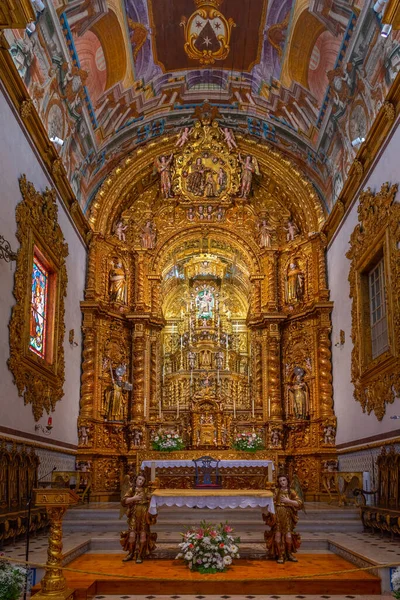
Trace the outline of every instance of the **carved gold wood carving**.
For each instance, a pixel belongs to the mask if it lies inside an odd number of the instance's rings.
[[[24,29],[28,23],[36,20],[36,14],[33,6],[31,0],[5,0],[1,3],[0,12],[0,29],[9,28]]]
[[[65,261],[68,254],[68,248],[57,220],[56,191],[47,189],[41,194],[35,190],[33,184],[29,183],[24,175],[20,179],[20,187],[23,199],[18,205],[16,211],[17,231],[16,236],[20,243],[17,259],[14,288],[13,292],[16,300],[9,325],[10,335],[10,355],[8,366],[13,374],[19,395],[24,397],[25,404],[31,404],[35,420],[39,420],[44,411],[50,412],[54,409],[57,402],[62,398],[65,373],[63,341],[65,332],[64,317],[64,300],[67,288],[67,273]],[[49,308],[52,320],[48,341],[52,347],[52,355],[47,359],[42,359],[29,350],[29,338],[31,283],[34,247],[38,248],[50,264],[54,287]]]
[[[400,205],[394,201],[398,185],[391,186],[387,183],[382,185],[381,190],[375,194],[369,189],[361,193],[358,211],[358,223],[351,236],[350,243],[351,247],[346,255],[351,261],[349,276],[350,288],[350,296],[352,300],[352,331],[351,335],[353,343],[351,371],[355,398],[361,405],[363,411],[369,413],[374,412],[378,420],[382,420],[386,409],[386,403],[392,403],[400,393],[400,361],[399,352],[400,330],[400,310],[398,304],[400,289],[400,253],[398,247],[400,240]],[[373,360],[371,356],[369,314],[368,273],[381,257],[384,261],[386,302],[389,349]]]
[[[320,474],[324,462],[337,455],[334,441],[335,423],[332,404],[330,337],[330,313],[332,308],[327,287],[325,263],[326,238],[319,233],[322,213],[315,196],[296,171],[273,152],[261,153],[256,145],[237,137],[242,158],[251,153],[260,168],[251,179],[252,193],[242,198],[238,151],[226,149],[217,124],[198,126],[182,149],[176,151],[174,138],[165,138],[130,157],[105,181],[93,205],[90,218],[95,230],[91,239],[85,300],[82,304],[84,345],[80,426],[88,435],[80,435],[79,460],[93,464],[92,497],[99,499],[116,498],[120,472],[145,453],[147,458],[158,456],[151,451],[151,441],[160,429],[178,432],[189,450],[182,451],[182,457],[192,452],[221,454],[237,432],[252,431],[261,435],[267,450],[256,453],[258,458],[273,454],[276,464],[312,458],[316,481],[310,488],[312,495],[323,492]],[[110,362],[113,369],[126,362],[134,390],[125,394],[127,420],[108,422],[102,409],[104,392],[111,385]],[[302,420],[286,413],[286,401],[295,366],[303,370],[311,409]],[[107,290],[110,259],[122,259],[127,280],[127,303],[122,306],[111,302]],[[221,164],[228,176],[224,190],[201,187],[196,177],[189,179],[198,158],[209,172]],[[196,312],[199,281],[215,288],[214,311],[205,324]],[[289,305],[285,292],[289,267],[294,259],[301,274],[300,292]],[[168,175],[152,177],[148,167],[157,159],[159,169],[175,151],[174,159],[168,163]],[[270,245],[260,244],[260,224],[265,221],[271,229]],[[143,247],[143,231],[150,221],[157,237]],[[293,239],[287,240],[287,222],[292,218],[299,230]],[[116,224],[124,223],[124,236],[118,234]],[[186,474],[181,472],[179,481],[185,486]],[[329,444],[325,429],[329,420]],[[206,405],[214,406],[206,416]]]

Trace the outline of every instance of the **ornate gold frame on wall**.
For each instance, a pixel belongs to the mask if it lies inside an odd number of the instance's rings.
[[[41,195],[23,174],[19,181],[23,199],[16,208],[17,231],[16,236],[21,245],[18,251],[13,294],[16,300],[9,325],[10,337],[10,356],[8,363],[20,396],[24,397],[25,404],[31,404],[35,420],[39,420],[44,410],[48,413],[55,408],[55,403],[62,398],[65,375],[64,349],[63,345],[65,330],[64,317],[65,313],[64,302],[68,280],[65,260],[68,254],[68,246],[65,241],[57,217],[56,191],[47,189]],[[32,266],[35,247],[44,256],[52,274],[51,309],[51,327],[49,331],[51,351],[44,360],[29,350],[29,339]]]
[[[355,228],[350,239],[351,248],[346,255],[351,261],[349,276],[350,288],[350,296],[352,300],[352,335],[353,345],[351,371],[355,399],[361,404],[363,411],[369,414],[373,411],[378,419],[382,421],[386,408],[386,403],[392,403],[400,393],[400,360],[399,351],[400,329],[400,310],[398,304],[398,299],[400,292],[400,251],[398,247],[400,240],[400,205],[394,201],[398,186],[385,183],[375,195],[369,188],[361,193],[358,214],[359,223]],[[389,349],[373,360],[371,353],[369,314],[369,295],[366,278],[368,273],[382,258],[384,262],[386,305]]]

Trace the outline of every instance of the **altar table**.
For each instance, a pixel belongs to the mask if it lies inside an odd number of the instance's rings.
[[[254,508],[268,508],[269,512],[274,512],[273,493],[267,490],[219,490],[157,489],[153,492],[150,504],[149,513],[153,515],[157,515],[159,506],[177,507],[219,509]]]
[[[223,488],[228,489],[266,489],[267,483],[272,483],[273,479],[274,461],[266,459],[221,459],[219,462],[219,472],[221,479]],[[195,474],[194,461],[189,459],[160,459],[150,460],[145,459],[141,463],[140,469],[145,471],[146,477],[153,479],[157,476],[160,488],[192,488]]]

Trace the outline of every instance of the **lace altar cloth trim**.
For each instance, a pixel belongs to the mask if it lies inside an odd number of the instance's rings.
[[[190,508],[226,509],[249,508],[268,508],[269,512],[274,513],[274,504],[271,492],[260,490],[253,490],[243,491],[239,494],[232,490],[156,490],[152,496],[149,509],[149,514],[156,515],[160,506],[166,506],[170,507],[175,506],[179,508],[185,507]]]
[[[141,463],[141,467],[142,471],[145,467],[151,468],[153,464],[157,468],[167,468],[190,467],[194,467],[194,463],[193,460],[163,460],[146,460]],[[260,466],[267,467],[271,464],[274,471],[274,463],[270,460],[255,460],[250,459],[246,460],[219,460],[219,468],[252,467]]]

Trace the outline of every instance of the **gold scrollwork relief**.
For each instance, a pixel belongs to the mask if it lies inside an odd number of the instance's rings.
[[[68,254],[68,248],[59,225],[57,216],[58,210],[55,190],[46,189],[41,195],[23,174],[19,182],[23,199],[18,205],[16,211],[17,231],[16,236],[20,244],[17,256],[17,262],[13,292],[16,300],[9,325],[10,339],[10,356],[8,363],[20,396],[24,397],[25,404],[31,404],[35,420],[39,420],[44,411],[49,412],[54,410],[56,404],[63,396],[63,387],[65,376],[64,351],[63,344],[65,331],[64,316],[64,300],[67,288],[67,273],[65,261]],[[31,308],[31,281],[35,247],[47,259],[52,276],[53,291],[50,298],[51,306],[51,323],[47,333],[47,342],[52,352],[44,358],[35,355],[29,348],[29,332]]]
[[[400,393],[400,363],[399,350],[400,328],[400,310],[398,304],[398,299],[400,292],[400,254],[398,246],[400,242],[400,206],[395,200],[398,185],[385,183],[375,195],[369,188],[361,193],[358,211],[359,224],[355,227],[350,240],[351,249],[345,254],[351,261],[349,276],[350,288],[350,296],[352,300],[352,336],[353,343],[351,373],[355,399],[360,403],[363,411],[369,413],[374,412],[379,421],[383,419],[387,403],[392,403]],[[385,299],[388,334],[388,348],[375,358],[372,357],[369,309],[368,273],[383,259]]]

